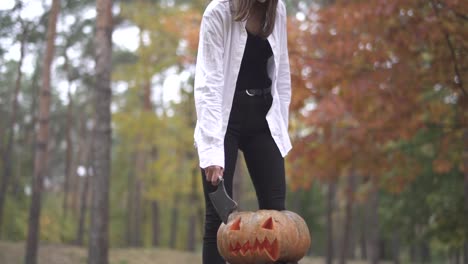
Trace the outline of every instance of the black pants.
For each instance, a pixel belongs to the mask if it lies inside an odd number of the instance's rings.
[[[232,184],[238,149],[243,151],[248,170],[255,188],[259,205],[259,209],[285,210],[285,175],[284,160],[277,146],[272,137],[265,117],[271,105],[272,101],[271,94],[263,96],[249,96],[244,92],[236,92],[234,99],[224,143],[225,155],[224,181],[227,192],[232,198]],[[214,191],[218,188],[206,181],[205,175],[202,168],[203,184],[206,208],[204,237],[203,244],[203,264],[225,264],[224,259],[218,254],[216,237],[221,221],[214,208],[207,194]]]

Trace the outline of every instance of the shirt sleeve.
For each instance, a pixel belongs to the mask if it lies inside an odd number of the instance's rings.
[[[281,19],[280,24],[281,27],[280,32],[280,53],[277,85],[280,102],[281,112],[282,116],[286,129],[288,128],[289,112],[289,107],[291,100],[291,80],[289,58],[288,52],[287,37],[287,19],[286,10],[283,1],[279,1],[280,9],[280,16],[277,18]]]
[[[223,63],[224,49],[224,35],[222,14],[214,9],[211,9],[204,12],[201,24],[197,57],[194,90],[195,104],[197,115],[197,124],[195,140],[200,162],[200,167],[205,168],[212,165],[216,165],[224,167],[224,136],[222,132],[222,106],[224,83]]]

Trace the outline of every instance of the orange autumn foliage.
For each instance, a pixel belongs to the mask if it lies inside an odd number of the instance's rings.
[[[313,179],[329,180],[339,176],[352,166],[361,175],[378,176],[399,168],[400,176],[394,176],[395,181],[388,181],[394,190],[401,189],[419,170],[406,156],[389,147],[395,142],[411,139],[416,133],[431,126],[447,127],[448,132],[439,139],[449,138],[452,143],[462,142],[462,129],[467,127],[467,88],[463,86],[468,68],[468,19],[461,14],[468,14],[468,1],[431,1],[403,0],[381,1],[338,1],[320,9],[311,9],[301,21],[292,18],[289,24],[289,44],[293,86],[292,110],[294,147],[289,159],[291,166],[291,180],[293,187],[308,187]],[[435,162],[435,168],[447,170],[454,163],[461,163],[462,159],[448,158]]]

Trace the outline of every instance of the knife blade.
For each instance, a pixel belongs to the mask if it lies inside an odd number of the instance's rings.
[[[217,190],[211,193],[209,193],[209,197],[217,213],[225,225],[226,223],[227,225],[228,218],[230,214],[238,208],[238,204],[227,194],[224,183],[224,180],[221,176],[219,179]]]

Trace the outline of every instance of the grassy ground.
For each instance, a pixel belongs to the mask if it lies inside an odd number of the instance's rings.
[[[201,264],[201,258],[200,254],[164,249],[114,249],[110,249],[110,264]],[[39,252],[39,259],[38,264],[86,264],[86,249],[79,247],[51,244],[41,244]],[[24,243],[15,243],[0,241],[0,264],[19,264],[23,263],[24,249]],[[300,264],[322,264],[325,262],[320,258],[307,258],[300,261]],[[364,264],[364,262],[355,262],[351,261],[347,264]]]

